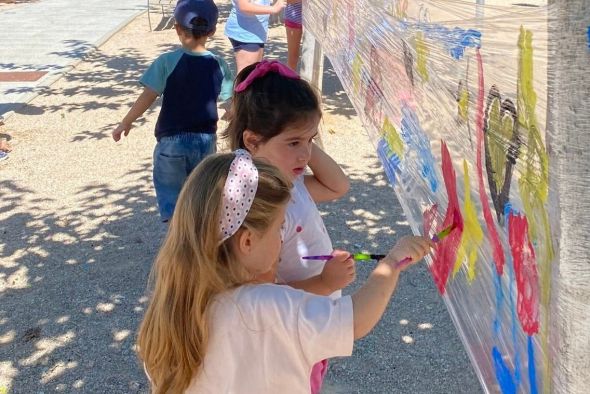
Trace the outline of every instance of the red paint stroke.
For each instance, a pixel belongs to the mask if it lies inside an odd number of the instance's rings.
[[[509,240],[513,261],[516,282],[517,284],[517,313],[524,331],[529,335],[532,335],[539,332],[539,287],[537,267],[533,246],[528,237],[528,222],[526,216],[517,214],[511,212],[508,219],[509,233]]]
[[[456,175],[452,163],[451,157],[446,145],[443,141],[441,145],[442,161],[442,167],[443,177],[449,201],[444,221],[438,227],[434,232],[438,232],[443,229],[453,225],[454,229],[449,235],[434,245],[434,259],[430,269],[440,294],[444,294],[447,281],[457,256],[458,247],[461,240],[463,229],[463,219],[461,213],[456,187]],[[424,230],[424,234],[430,234],[437,211],[437,205],[435,205],[423,213]]]
[[[492,248],[493,257],[498,275],[502,275],[505,261],[505,257],[489,204],[485,189],[483,174],[482,153],[484,134],[483,126],[484,110],[484,85],[483,66],[481,54],[479,48],[476,51],[476,56],[478,68],[478,92],[476,116],[477,152],[476,166],[478,181],[479,196],[482,206],[484,217],[488,232],[487,236]]]

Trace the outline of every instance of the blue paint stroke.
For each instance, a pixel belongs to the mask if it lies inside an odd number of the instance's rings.
[[[516,394],[516,386],[512,378],[511,372],[509,368],[505,363],[499,350],[495,345],[492,350],[492,356],[493,356],[495,372],[497,381],[500,387],[502,394]]]
[[[508,263],[508,271],[509,301],[511,320],[511,336],[515,354],[514,361],[514,374],[509,367],[505,364],[499,349],[495,346],[492,353],[494,359],[494,363],[496,378],[503,394],[509,394],[516,393],[521,381],[521,369],[517,338],[517,321],[513,281],[514,275],[512,264]],[[502,322],[502,314],[504,302],[504,293],[502,283],[502,277],[494,271],[494,282],[496,305],[495,317],[493,323],[493,327],[496,343],[500,337]],[[511,204],[508,202],[503,209],[506,217],[512,210]],[[506,231],[508,234],[508,220],[506,220]]]
[[[522,375],[521,372],[521,368],[519,346],[517,335],[519,324],[516,307],[515,298],[516,300],[515,291],[515,275],[511,253],[508,253],[508,261],[506,265],[508,272],[509,299],[511,315],[511,333],[515,356],[514,360],[515,366],[515,380],[516,386],[520,385]],[[506,234],[509,234],[509,221],[508,219],[511,214],[519,213],[513,209],[511,203],[507,202],[504,207],[504,211]]]
[[[590,26],[588,26],[587,33],[588,45],[589,50],[590,48]]]
[[[537,394],[538,392],[537,385],[536,372],[534,352],[534,346],[531,335],[527,337],[528,358],[528,369],[529,373],[530,393],[533,394]]]
[[[499,336],[502,323],[501,322],[501,315],[502,307],[504,302],[504,298],[501,280],[501,277],[495,271],[494,276],[494,284],[496,300],[496,306],[495,317],[493,323],[494,333],[497,338]]]
[[[452,57],[456,60],[461,60],[464,54],[465,48],[477,48],[481,47],[481,32],[473,29],[464,30],[458,27],[453,28],[452,30],[444,26],[436,25],[424,25],[424,30],[426,37],[435,40],[440,40],[447,49]]]
[[[429,140],[426,134],[421,127],[418,119],[415,113],[408,107],[404,105],[402,108],[401,134],[408,146],[408,150],[416,150],[421,167],[421,175],[428,180],[432,192],[436,192],[438,187],[438,182],[435,167],[435,160],[432,154]]]
[[[482,35],[480,31],[473,29],[463,29],[459,27],[450,28],[442,25],[430,23],[419,22],[417,23],[405,21],[399,21],[399,30],[404,31],[411,30],[418,31],[422,31],[428,39],[441,42],[453,59],[457,60],[461,60],[464,54],[466,48],[480,48]],[[397,28],[391,25],[392,30]]]
[[[390,181],[391,185],[395,185],[396,181],[396,174],[401,172],[400,168],[401,162],[399,158],[391,149],[385,140],[383,138],[379,140],[377,147],[377,152],[380,159],[384,168],[386,175]]]

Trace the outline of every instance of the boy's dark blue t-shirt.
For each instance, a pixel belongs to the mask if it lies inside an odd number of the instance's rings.
[[[140,79],[142,85],[149,88],[162,95],[162,107],[156,124],[155,135],[158,140],[163,137],[185,132],[206,133],[216,133],[218,116],[217,111],[217,102],[218,96],[224,101],[231,97],[233,84],[233,77],[225,61],[220,57],[208,51],[202,52],[191,52],[181,48],[177,50],[163,54],[157,58]]]

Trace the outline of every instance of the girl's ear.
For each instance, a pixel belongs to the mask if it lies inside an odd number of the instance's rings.
[[[245,147],[250,153],[254,154],[258,148],[258,147],[260,143],[260,138],[257,134],[252,131],[248,129],[246,129],[243,133],[243,142]]]
[[[240,254],[248,256],[252,249],[253,239],[253,233],[248,229],[240,229],[237,233],[237,239],[238,249]]]

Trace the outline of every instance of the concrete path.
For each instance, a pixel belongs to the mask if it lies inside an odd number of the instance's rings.
[[[19,109],[23,104],[28,102],[38,93],[40,88],[48,86],[67,71],[87,53],[101,44],[146,8],[147,1],[142,0],[41,0],[36,2],[24,3],[0,9],[0,87],[0,116]]]

